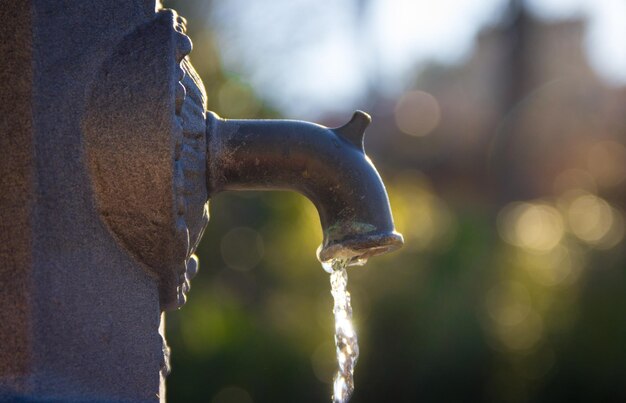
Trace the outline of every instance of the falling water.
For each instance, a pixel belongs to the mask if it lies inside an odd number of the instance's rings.
[[[333,394],[332,398],[334,403],[347,403],[352,395],[354,388],[353,371],[359,355],[359,350],[357,337],[352,324],[352,309],[350,301],[350,295],[346,288],[348,279],[346,269],[349,261],[334,259],[323,264],[324,269],[330,273],[331,291],[334,301],[334,306],[333,310],[335,321],[335,340],[338,369],[333,382]]]

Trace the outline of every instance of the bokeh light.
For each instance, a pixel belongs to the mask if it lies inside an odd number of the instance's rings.
[[[592,194],[587,193],[583,193],[573,198],[570,202],[567,209],[568,225],[573,234],[586,243],[602,248],[609,248],[621,241],[624,235],[624,221],[621,213],[611,206],[604,200]]]
[[[582,259],[576,251],[563,245],[558,246],[543,254],[529,254],[521,258],[524,266],[532,279],[543,286],[554,286],[575,281],[577,275],[581,270]]]
[[[514,245],[530,251],[539,252],[546,252],[552,249],[558,245],[564,233],[564,227],[561,215],[557,209],[544,203],[525,203],[514,203],[505,207],[499,215],[498,226],[500,233],[504,240]]]
[[[438,126],[441,116],[440,108],[437,101],[431,94],[421,91],[412,91],[403,95],[398,102],[395,109],[396,124],[401,131],[407,134],[418,137],[424,136],[432,132]]]
[[[232,228],[222,239],[221,246],[222,258],[227,265],[234,270],[247,271],[255,267],[259,262],[263,256],[264,252],[264,244],[261,235],[256,231],[247,227]]]

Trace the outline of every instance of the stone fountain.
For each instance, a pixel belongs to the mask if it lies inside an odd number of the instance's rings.
[[[155,402],[164,399],[164,379],[168,371],[168,351],[161,326],[163,312],[181,307],[198,264],[193,254],[208,222],[208,199],[219,191],[281,189],[296,190],[312,200],[319,212],[325,238],[317,253],[320,260],[339,258],[356,263],[400,247],[403,238],[395,232],[385,188],[363,149],[363,134],[370,117],[358,111],[344,127],[330,129],[307,122],[283,121],[225,120],[206,110],[205,90],[187,57],[193,47],[185,32],[185,21],[170,10],[157,10],[154,0],[64,1],[27,0],[3,4],[0,30],[1,80],[0,237],[0,400],[25,401]]]

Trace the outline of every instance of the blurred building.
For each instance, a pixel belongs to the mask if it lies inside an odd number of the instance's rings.
[[[498,25],[485,30],[479,35],[473,54],[460,66],[429,65],[419,74],[413,89],[396,101],[377,101],[374,110],[375,117],[373,130],[386,133],[367,137],[368,151],[398,169],[417,169],[426,173],[442,190],[453,188],[456,192],[502,203],[513,200],[534,198],[565,190],[563,186],[596,187],[588,190],[616,193],[623,200],[624,193],[619,186],[626,175],[626,134],[626,90],[605,85],[590,67],[583,49],[584,20],[541,21],[522,8],[508,13]]]

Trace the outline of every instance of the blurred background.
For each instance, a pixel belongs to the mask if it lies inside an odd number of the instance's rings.
[[[405,235],[406,247],[349,271],[355,323],[362,351],[355,373],[355,402],[626,402],[626,248],[624,237],[626,188],[626,3],[622,0],[393,0],[168,1],[164,3],[186,17],[194,48],[191,59],[206,84],[210,109],[227,118],[300,118],[331,126],[346,123],[354,109],[364,109],[374,117],[365,139],[367,151],[387,184],[398,230]],[[167,383],[168,402],[328,402],[335,365],[329,278],[314,256],[321,237],[317,212],[305,197],[285,192],[221,194],[210,201],[211,221],[198,251],[201,267],[185,307],[167,315],[167,337],[172,350],[172,372]]]

